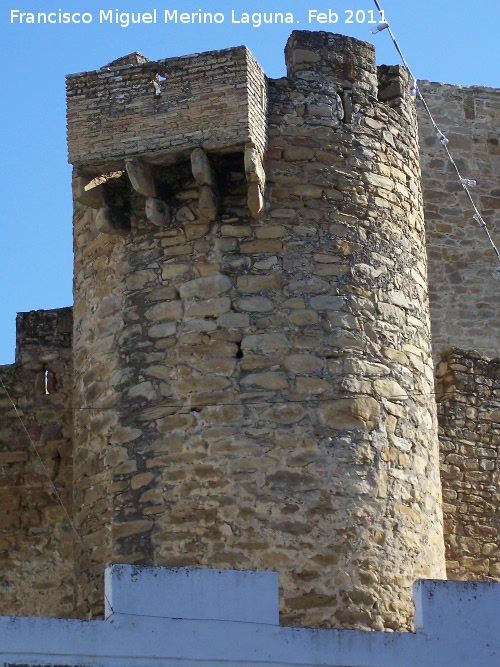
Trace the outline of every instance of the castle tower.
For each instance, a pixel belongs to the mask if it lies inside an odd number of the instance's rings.
[[[269,82],[245,47],[152,63],[135,53],[100,70],[68,77],[68,132],[70,161],[74,164],[75,232],[75,517],[86,548],[76,557],[80,614],[102,614],[102,571],[110,563],[278,570],[280,576],[282,623],[295,625],[407,630],[412,622],[411,586],[417,577],[444,578],[438,451],[426,286],[426,263],[415,113],[405,73],[398,67],[377,69],[371,45],[328,33],[294,32],[286,46],[287,78]]]

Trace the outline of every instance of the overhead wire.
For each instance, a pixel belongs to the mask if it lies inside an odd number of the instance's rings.
[[[441,130],[436,122],[430,109],[418,85],[417,79],[412,72],[387,19],[383,10],[378,0],[373,1],[383,20],[376,29],[371,31],[374,34],[387,30],[406,71],[407,71],[412,82],[412,91],[420,100],[429,118],[433,128],[446,153],[448,158],[456,173],[463,189],[471,204],[474,211],[473,218],[481,227],[486,234],[490,244],[494,251],[498,259],[500,259],[500,253],[494,242],[486,223],[483,218],[470,192],[469,187],[474,187],[477,182],[473,179],[463,177],[448,147],[449,140]],[[500,264],[492,271],[495,278],[500,278]]]
[[[222,407],[249,406],[254,407],[284,405],[292,404],[299,405],[304,405],[312,403],[330,402],[345,399],[346,395],[339,396],[323,395],[319,395],[309,398],[287,398],[286,396],[278,400],[247,400],[243,397],[242,399],[225,401],[221,400],[213,403],[208,403],[203,399],[197,403],[197,395],[192,396],[193,403],[166,401],[155,403],[152,409],[161,408],[173,408],[180,411],[185,410],[197,411],[203,408],[217,408]],[[54,411],[78,413],[78,412],[94,410],[100,412],[105,412],[109,410],[118,410],[116,406],[106,406],[90,405],[92,406],[70,407],[59,406],[61,407],[51,406]],[[438,396],[438,392],[412,392],[408,391],[403,394],[390,396],[391,400],[405,400],[409,398]],[[135,405],[133,409],[149,409],[147,405],[141,406]],[[5,388],[4,383],[0,380],[1,384]]]

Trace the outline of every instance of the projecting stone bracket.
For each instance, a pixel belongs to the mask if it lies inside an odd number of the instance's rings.
[[[218,214],[219,209],[218,194],[215,174],[207,154],[201,147],[196,147],[191,154],[191,167],[193,175],[199,187],[199,213],[201,218],[207,221],[212,221],[216,219]]]
[[[150,166],[137,158],[130,158],[125,161],[125,168],[131,184],[134,190],[145,197],[156,197],[156,187]]]
[[[102,183],[96,178],[89,180],[89,178],[77,174],[73,179],[72,185],[73,189],[73,196],[75,200],[85,206],[96,209],[100,209],[105,205],[104,200],[104,196]]]
[[[126,160],[125,165],[126,171],[133,189],[138,193],[146,197],[145,213],[148,220],[153,224],[160,227],[167,225],[170,221],[170,211],[168,205],[163,201],[157,197],[157,189],[150,165],[137,158],[131,158]]]
[[[248,191],[247,202],[252,216],[256,219],[260,217],[263,211],[264,205],[265,173],[259,152],[252,144],[245,146],[244,159],[245,174],[248,184]]]
[[[87,207],[97,209],[96,220],[97,229],[105,233],[122,235],[130,231],[130,219],[127,190],[123,171],[115,171],[92,178],[78,172],[74,175],[72,183],[74,200]]]
[[[154,197],[148,197],[146,201],[145,211],[147,219],[153,224],[159,227],[166,226],[170,221],[170,210],[167,204],[163,201]]]

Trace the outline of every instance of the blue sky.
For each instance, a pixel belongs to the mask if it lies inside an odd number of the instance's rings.
[[[369,20],[377,13],[373,0],[331,0],[327,1],[265,0],[113,0],[3,0],[0,12],[0,53],[2,57],[2,95],[0,133],[2,156],[0,163],[1,210],[0,229],[0,364],[14,362],[16,312],[66,306],[72,303],[72,257],[70,175],[65,142],[65,74],[97,69],[117,58],[137,50],[152,60],[245,44],[250,48],[270,77],[284,76],[283,48],[292,29],[325,30],[346,34],[375,43],[378,64],[395,64],[400,60],[386,31],[371,36]],[[380,0],[381,5],[415,75],[420,78],[456,84],[500,87],[500,51],[498,33],[500,6],[497,0],[440,2],[436,0]],[[89,13],[93,19],[89,24],[34,25],[19,22],[19,12],[54,12]],[[162,21],[164,9],[182,12],[222,12],[226,20],[219,25],[166,24]],[[119,24],[99,23],[99,12],[117,9],[121,12],[148,12],[158,10],[158,23],[123,27]],[[295,24],[254,26],[250,24],[231,22],[232,9],[236,20],[242,20],[244,13],[292,12]],[[339,22],[331,25],[308,21],[309,10],[337,13]]]

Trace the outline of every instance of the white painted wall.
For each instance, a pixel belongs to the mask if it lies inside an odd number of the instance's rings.
[[[419,581],[414,588],[416,633],[393,633],[287,628],[278,626],[278,582],[275,573],[161,568],[114,565],[106,571],[107,620],[103,621],[0,617],[0,665],[56,665],[103,667],[293,667],[500,667],[500,583],[477,583],[446,581]]]

